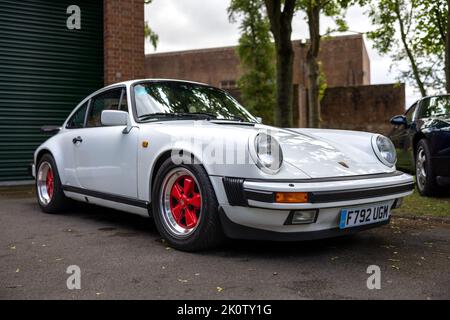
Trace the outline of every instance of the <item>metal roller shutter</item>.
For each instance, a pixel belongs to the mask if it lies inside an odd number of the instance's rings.
[[[86,95],[103,86],[103,1],[83,0],[61,0],[57,1],[29,0],[18,1],[8,0],[0,0],[0,181],[13,181],[30,179],[27,172],[27,165],[32,162],[33,153],[37,146],[49,137],[41,134],[39,128],[44,125],[61,125],[69,113]],[[66,25],[67,18],[71,15],[66,13],[69,5],[78,5],[81,10],[81,30],[69,30]]]

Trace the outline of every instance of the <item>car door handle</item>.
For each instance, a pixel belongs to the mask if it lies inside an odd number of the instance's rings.
[[[83,141],[83,139],[79,136],[75,138],[73,138],[72,142],[74,143],[72,144],[82,143]]]

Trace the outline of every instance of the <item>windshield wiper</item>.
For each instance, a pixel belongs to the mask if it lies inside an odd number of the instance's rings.
[[[139,116],[139,120],[143,121],[151,119],[164,118],[183,118],[188,117],[209,120],[215,120],[232,121],[245,122],[245,120],[239,117],[235,116],[228,118],[219,119],[217,116],[211,113],[203,112],[181,113],[164,113],[160,112],[162,113],[152,113]]]
[[[197,113],[152,113],[143,115],[138,118],[143,121],[155,118],[182,118],[187,117],[203,119],[209,120],[218,118],[215,115],[207,113],[199,112],[195,112]]]
[[[138,117],[139,120],[146,120],[155,118],[174,117],[179,117],[179,114],[177,113],[152,113],[148,114],[145,114]]]

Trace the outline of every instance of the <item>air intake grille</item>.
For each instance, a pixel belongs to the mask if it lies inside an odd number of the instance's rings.
[[[224,179],[223,177],[223,182],[228,201],[232,206],[248,206],[247,200],[246,199],[244,195],[243,188],[244,179],[238,178],[225,177]]]

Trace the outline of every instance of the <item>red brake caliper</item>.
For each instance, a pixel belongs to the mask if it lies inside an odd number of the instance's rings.
[[[52,198],[54,190],[54,178],[53,174],[52,169],[49,169],[47,173],[46,182],[46,186],[48,195],[50,199]]]
[[[172,187],[171,194],[171,211],[174,218],[178,225],[186,229],[193,229],[197,224],[201,206],[201,196],[196,187],[195,180],[190,176],[186,175],[178,178]]]

